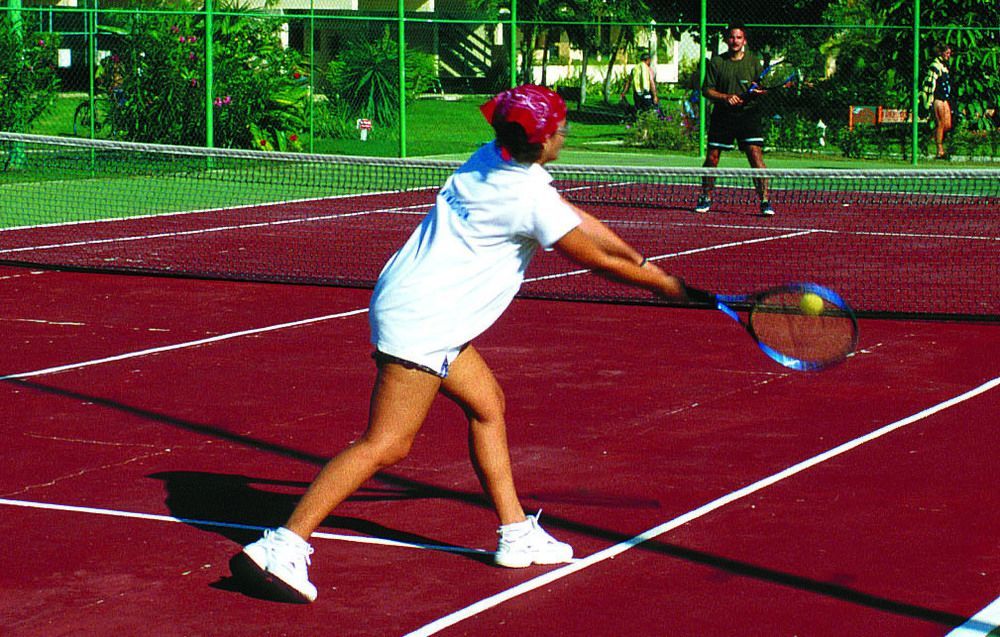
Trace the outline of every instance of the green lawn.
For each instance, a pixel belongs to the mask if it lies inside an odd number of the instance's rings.
[[[73,132],[73,117],[76,107],[86,99],[86,93],[63,93],[57,98],[52,106],[35,121],[30,132],[36,134],[62,136],[71,136]]]
[[[488,96],[464,96],[452,98],[432,97],[418,100],[407,106],[407,156],[464,159],[480,144],[492,138],[491,130],[480,115],[479,106]],[[601,122],[599,117],[578,113],[574,104],[570,104],[570,129],[561,163],[648,166],[700,166],[701,160],[695,152],[683,153],[625,147],[623,143],[625,133],[624,124],[609,121]],[[367,140],[318,138],[310,140],[308,135],[303,135],[304,147],[314,153],[392,157],[399,156],[399,143],[395,131],[375,128]],[[903,160],[861,160],[844,158],[835,152],[827,154],[800,154],[771,152],[767,154],[767,166],[777,168],[909,168],[912,164]],[[72,135],[72,119],[74,110],[84,98],[85,94],[62,94],[48,111],[34,123],[30,132],[45,135]],[[723,155],[722,167],[741,167],[747,164],[741,153],[733,152]],[[597,106],[597,110],[611,116],[617,113],[617,106]],[[981,162],[966,164],[951,162],[948,167],[984,166]],[[939,164],[924,160],[921,167],[941,168]]]

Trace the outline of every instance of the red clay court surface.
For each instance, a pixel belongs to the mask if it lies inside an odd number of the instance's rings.
[[[573,544],[579,560],[569,565],[504,571],[491,565],[495,523],[467,460],[464,419],[453,405],[438,403],[407,461],[376,477],[326,521],[317,537],[311,575],[321,594],[312,606],[283,605],[245,595],[230,578],[227,559],[263,527],[281,523],[320,465],[362,430],[373,371],[367,340],[367,291],[0,268],[0,303],[4,462],[0,477],[0,551],[4,557],[0,612],[5,637],[76,635],[590,635],[907,635],[986,635],[996,628],[1000,573],[996,416],[1000,407],[1000,325],[862,319],[860,352],[844,365],[819,374],[789,372],[769,361],[734,323],[716,311],[520,300],[477,344],[506,388],[515,471],[524,503],[554,535]]]

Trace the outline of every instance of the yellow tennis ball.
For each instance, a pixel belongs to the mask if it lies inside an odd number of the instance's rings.
[[[809,292],[804,294],[803,295],[800,301],[800,307],[803,313],[810,316],[817,316],[824,310],[824,300],[817,294]]]

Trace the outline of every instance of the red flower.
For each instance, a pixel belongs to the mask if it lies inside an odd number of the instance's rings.
[[[292,142],[297,142],[298,140],[299,139],[297,134],[291,134],[288,139]]]
[[[296,72],[293,73],[293,78],[296,79],[296,80],[301,78],[301,73],[300,73],[296,71]]]
[[[259,144],[263,147],[267,145],[267,140],[263,139],[261,139],[260,141],[259,139]]]

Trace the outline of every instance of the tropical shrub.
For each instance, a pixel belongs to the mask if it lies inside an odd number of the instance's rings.
[[[805,114],[792,111],[783,115],[778,113],[769,118],[766,126],[765,145],[769,148],[786,151],[799,152],[817,152],[823,149],[826,143],[825,128],[819,126],[818,121]]]
[[[398,123],[400,110],[399,97],[399,54],[397,42],[390,38],[389,32],[383,32],[382,36],[371,41],[361,40],[348,45],[328,66],[326,77],[329,87],[328,95],[331,112],[347,118],[344,128],[353,130],[356,118],[369,119],[381,127],[395,127]],[[406,74],[405,97],[408,103],[427,91],[436,83],[437,71],[434,57],[423,52],[407,50],[404,69]]]
[[[695,149],[697,144],[696,126],[692,126],[692,121],[679,111],[663,111],[662,115],[655,110],[649,110],[639,114],[635,123],[626,131],[625,140],[626,145],[647,148],[680,151],[689,151]]]
[[[30,124],[54,102],[59,85],[56,69],[59,35],[52,33],[40,33],[22,34],[21,28],[15,26],[9,15],[2,15],[0,19],[0,84],[3,88],[3,98],[0,102],[0,130],[17,131],[23,132],[29,130]]]
[[[242,14],[239,5],[226,5],[226,15],[216,16],[213,25],[213,85],[211,89],[214,126],[213,133],[215,146],[286,150],[298,150],[299,138],[307,126],[306,111],[311,90],[300,54],[283,46],[280,39],[281,18]],[[119,44],[113,52],[121,65],[121,103],[116,114],[116,123],[126,138],[146,142],[199,145],[206,142],[206,69],[205,24],[203,15],[188,13],[193,6],[184,4],[185,12],[149,13],[115,17],[120,22],[103,28],[118,35]]]

